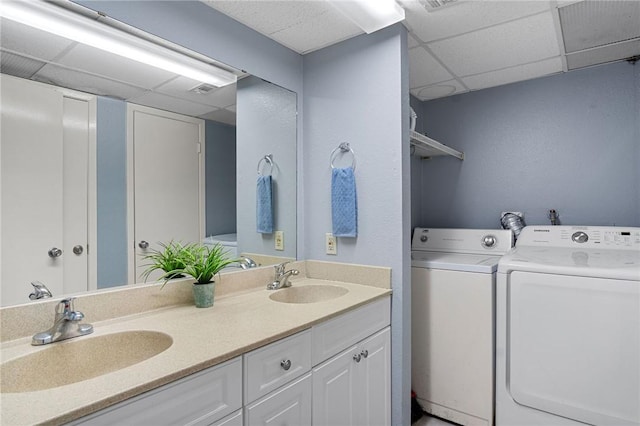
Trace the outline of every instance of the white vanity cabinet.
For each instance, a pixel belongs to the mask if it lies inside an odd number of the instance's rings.
[[[241,356],[219,365],[215,366],[127,400],[71,423],[75,425],[155,425],[179,425],[206,426],[217,424],[228,426],[242,424],[242,416],[239,422],[233,422],[234,417],[224,418],[242,408],[242,367]],[[223,423],[213,423],[219,421]]]
[[[74,422],[79,425],[112,425],[116,424],[139,425],[248,426],[272,424],[296,426],[313,425],[341,426],[358,425],[390,425],[390,298],[385,297],[313,326],[308,329],[248,352],[239,357],[125,401]]]
[[[312,422],[313,426],[352,425],[389,425],[391,420],[390,409],[390,359],[391,355],[390,340],[390,319],[389,300],[385,299],[344,315],[314,328],[314,345],[323,346],[332,352],[339,348],[341,352],[313,367],[313,415]],[[364,334],[368,336],[358,341],[356,336],[360,337]],[[356,332],[352,330],[357,323]],[[345,343],[350,345],[344,350]],[[347,339],[351,334],[352,340]]]

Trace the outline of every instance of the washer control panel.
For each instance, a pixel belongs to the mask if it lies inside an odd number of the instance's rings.
[[[412,242],[412,250],[417,251],[429,251],[459,253],[477,254],[488,253],[498,255],[506,253],[513,245],[513,234],[511,230],[490,229],[424,228],[415,227]]]
[[[563,247],[600,248],[631,250],[640,250],[640,228],[634,227],[614,227],[596,226],[592,227],[562,226],[530,226],[523,229],[517,242],[517,246],[525,245],[530,246]]]

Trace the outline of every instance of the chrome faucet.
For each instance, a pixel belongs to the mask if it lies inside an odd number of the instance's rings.
[[[41,282],[37,281],[30,282],[33,287],[34,287],[34,291],[29,295],[29,300],[36,300],[46,298],[51,298],[52,294],[48,288]]]
[[[59,341],[89,334],[93,332],[93,326],[89,324],[80,324],[80,321],[84,318],[84,314],[79,311],[75,311],[73,307],[73,302],[74,298],[60,300],[56,307],[55,317],[53,326],[48,330],[34,335],[32,339],[32,345],[43,345]]]
[[[253,268],[257,267],[257,266],[256,262],[252,259],[248,257],[244,256],[243,255],[240,259],[238,263],[241,268],[247,270],[245,269]]]
[[[295,269],[285,271],[285,268],[289,261],[274,266],[275,270],[275,276],[274,281],[267,286],[267,290],[272,290],[290,287],[291,283],[288,281],[290,276],[295,276],[299,274],[299,271]]]

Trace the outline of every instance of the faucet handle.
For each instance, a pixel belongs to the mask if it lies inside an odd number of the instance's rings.
[[[74,306],[73,302],[75,299],[75,297],[71,297],[69,298],[63,299],[57,304],[56,309],[56,313],[61,314],[67,314],[74,311]]]
[[[286,265],[290,263],[290,261],[286,261],[274,266],[276,274],[280,275],[284,274]]]
[[[45,284],[39,281],[34,281],[30,283],[34,287],[34,291],[29,295],[29,299],[34,300],[45,298],[51,298],[52,294]]]

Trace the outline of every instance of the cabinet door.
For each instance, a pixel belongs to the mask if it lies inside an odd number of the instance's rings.
[[[355,405],[362,407],[356,412],[359,416],[357,424],[372,426],[377,425],[389,425],[391,420],[390,407],[390,390],[391,386],[390,363],[391,354],[390,345],[390,327],[387,328],[362,342],[359,346],[361,359],[357,366],[358,386],[356,390],[359,402]]]
[[[311,402],[312,398],[311,377],[311,372],[301,378],[291,383],[248,406],[245,410],[246,426],[259,425],[300,426],[311,425]]]
[[[313,426],[356,425],[356,413],[358,409],[355,398],[358,389],[357,378],[357,364],[353,357],[358,353],[355,345],[315,368],[313,372]]]
[[[241,358],[238,357],[221,365],[196,373],[174,382],[125,401],[73,422],[72,425],[108,426],[115,425],[169,426],[180,425],[208,425],[241,408],[242,402],[242,365]]]
[[[216,422],[209,425],[211,426],[243,426],[243,415],[242,408],[234,413]]]

